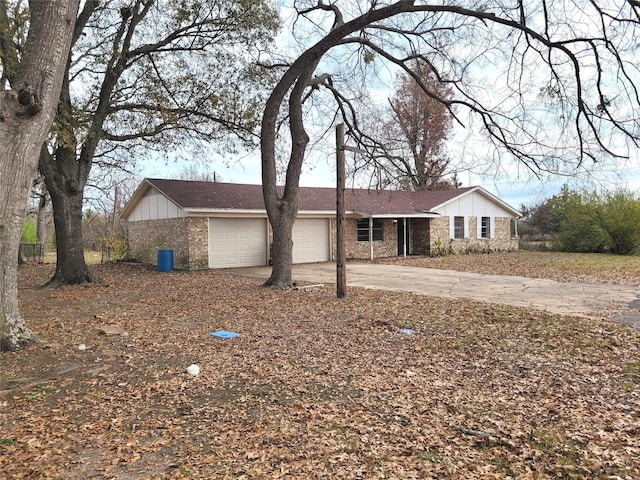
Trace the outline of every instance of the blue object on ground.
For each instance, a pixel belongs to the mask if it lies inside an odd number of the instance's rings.
[[[167,272],[173,270],[173,250],[158,250],[157,255],[157,272]]]
[[[216,331],[210,333],[210,336],[221,338],[229,339],[234,338],[239,336],[241,334],[237,333],[228,331]]]
[[[414,334],[414,330],[410,329],[402,329],[401,328],[400,333],[408,335],[410,335]]]

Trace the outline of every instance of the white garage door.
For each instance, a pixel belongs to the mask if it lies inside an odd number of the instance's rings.
[[[329,223],[328,219],[297,219],[294,224],[293,231],[293,263],[305,263],[329,261]]]
[[[267,223],[266,219],[244,219],[222,218],[209,218],[209,268],[224,268],[250,266],[260,266],[266,264]]]

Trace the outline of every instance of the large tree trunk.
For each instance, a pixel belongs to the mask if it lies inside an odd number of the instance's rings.
[[[26,326],[19,313],[17,289],[17,261],[21,228],[41,148],[51,126],[58,101],[64,71],[69,51],[75,16],[78,8],[78,0],[50,0],[30,3],[31,11],[30,26],[22,57],[10,91],[0,91],[0,351],[17,349],[35,340],[35,336]],[[6,2],[0,2],[0,8],[6,9]]]
[[[303,53],[287,70],[274,89],[266,103],[261,126],[261,153],[263,197],[273,231],[272,272],[265,285],[277,288],[283,288],[291,284],[292,272],[292,229],[297,214],[299,202],[299,182],[306,149],[309,139],[304,127],[303,116],[303,96],[307,87],[317,87],[319,83],[326,81],[326,74],[311,78],[322,56],[330,49],[342,41],[344,37],[359,30],[369,24],[411,9],[413,2],[403,1],[377,10],[373,10],[345,24],[341,15],[336,20],[336,27],[324,38]],[[283,193],[280,196],[276,183],[277,178],[275,149],[278,115],[289,91],[288,102],[288,112],[291,143],[291,149]]]
[[[64,284],[80,284],[94,281],[93,277],[89,271],[84,256],[84,249],[82,232],[83,200],[83,188],[76,190],[68,190],[64,192],[50,192],[52,200],[55,230],[56,234],[56,247],[57,257],[55,274],[48,284],[54,286]]]
[[[271,248],[271,259],[273,267],[271,275],[264,285],[276,288],[283,288],[292,284],[292,250],[293,246],[292,233],[293,226],[296,216],[297,208],[291,208],[289,204],[281,203],[281,207],[270,215],[270,221],[273,231],[273,242]]]
[[[273,231],[272,258],[272,274],[265,284],[274,288],[284,288],[292,284],[292,250],[293,246],[292,231],[299,207],[299,182],[304,156],[309,139],[303,124],[302,95],[308,84],[310,78],[317,65],[317,61],[301,63],[299,69],[290,69],[276,87],[267,102],[263,119],[261,134],[263,196],[267,212]],[[283,193],[279,196],[276,184],[275,151],[275,125],[280,104],[290,85],[294,85],[289,99],[289,125],[291,133],[292,144]]]
[[[7,142],[0,142],[0,158],[2,162],[2,173],[0,177],[0,330],[0,351],[14,350],[36,339],[34,334],[28,330],[19,313],[17,289],[17,268],[21,230],[26,211],[26,207],[32,179],[35,173],[35,163],[33,159],[34,147],[26,136],[15,134],[10,137],[19,137],[19,141]],[[8,91],[0,93],[6,103],[0,100],[0,108],[5,111],[13,102]],[[8,138],[5,125],[0,122],[0,138]]]
[[[47,285],[54,286],[89,283],[95,280],[87,267],[84,256],[82,229],[83,201],[84,189],[88,180],[94,156],[101,134],[102,125],[108,113],[111,93],[124,69],[122,62],[126,62],[126,55],[122,54],[117,61],[117,67],[109,66],[100,93],[99,104],[92,116],[88,134],[83,143],[79,153],[74,108],[70,95],[71,59],[67,61],[58,106],[58,121],[56,125],[59,134],[52,154],[45,145],[41,151],[39,168],[51,197],[56,235],[56,272]],[[76,21],[73,43],[81,36],[86,23],[101,2],[88,0]],[[127,19],[123,17],[123,29]]]
[[[52,201],[55,231],[56,235],[56,247],[57,257],[55,274],[47,285],[52,286],[91,283],[94,279],[87,266],[84,256],[82,225],[84,190],[90,167],[82,168],[73,150],[61,147],[56,148],[55,160],[44,145],[41,152],[40,163],[40,170],[44,177]]]

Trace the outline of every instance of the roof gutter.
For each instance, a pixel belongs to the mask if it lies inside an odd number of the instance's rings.
[[[378,218],[382,219],[393,218],[436,218],[441,216],[441,214],[436,212],[429,212],[407,213],[398,213],[378,214],[374,214],[359,212],[355,212],[362,218]]]

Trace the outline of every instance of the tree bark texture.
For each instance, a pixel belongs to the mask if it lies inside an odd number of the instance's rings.
[[[59,284],[80,284],[94,281],[93,277],[89,271],[84,256],[84,250],[82,228],[84,189],[69,189],[61,191],[57,189],[51,189],[54,223],[56,235],[56,245],[57,257],[55,274],[50,283],[53,287]]]
[[[78,0],[31,1],[31,12],[30,27],[13,89],[0,92],[0,350],[15,350],[35,340],[35,336],[27,327],[19,313],[17,287],[17,260],[22,223],[25,215],[29,194],[35,174],[41,147],[50,129],[58,101],[64,71],[68,56],[74,21],[78,6]]]
[[[74,150],[70,148],[58,147],[54,154],[49,153],[46,146],[43,146],[40,157],[40,171],[44,176],[51,199],[56,237],[56,272],[47,285],[52,286],[91,283],[94,279],[87,266],[84,256],[84,248],[82,230],[84,191],[92,162],[84,163],[78,160]]]
[[[37,239],[43,254],[47,238],[47,231],[48,223],[47,208],[49,204],[49,195],[45,188],[43,191],[39,201],[37,216]]]
[[[292,227],[295,220],[297,209],[294,211],[284,205],[288,212],[279,211],[271,222],[274,240],[271,249],[271,256],[272,264],[280,266],[282,268],[273,268],[270,278],[266,281],[264,285],[276,288],[284,288],[292,283],[291,275],[292,265],[292,250],[293,246],[292,233]],[[276,237],[279,241],[275,241]]]
[[[51,153],[46,145],[42,147],[39,160],[39,170],[44,177],[46,186],[51,198],[56,236],[56,272],[47,285],[52,286],[81,284],[93,281],[93,277],[85,262],[82,229],[84,190],[91,170],[93,156],[97,147],[99,132],[106,116],[106,106],[113,86],[117,80],[118,75],[109,75],[110,80],[105,83],[107,91],[100,99],[101,108],[93,116],[90,134],[78,154],[78,143],[72,119],[74,114],[70,91],[70,63],[70,57],[67,62],[60,94],[57,114],[59,119],[57,126],[60,133],[57,144]],[[86,5],[83,13],[92,8],[96,2]],[[76,34],[81,29],[78,25],[79,19],[76,23]],[[82,20],[86,15],[80,15]]]

